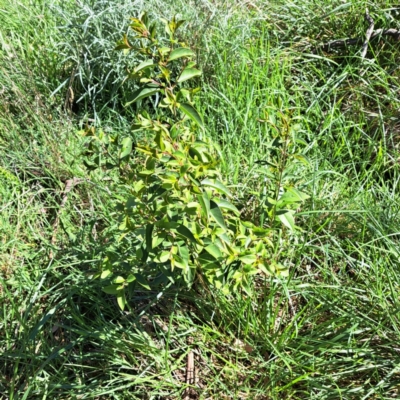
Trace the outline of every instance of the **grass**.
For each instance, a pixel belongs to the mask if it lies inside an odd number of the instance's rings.
[[[390,399],[399,397],[400,374],[399,331],[400,252],[398,223],[400,216],[398,47],[387,37],[371,44],[365,61],[360,59],[359,47],[312,54],[312,47],[325,41],[363,35],[367,27],[363,15],[367,6],[378,28],[399,28],[398,11],[390,2],[330,1],[320,5],[310,1],[260,2],[145,2],[38,2],[1,0],[0,9],[0,395],[6,399],[84,398],[103,399],[175,399],[184,397],[187,354],[193,350],[197,377],[191,398],[262,399]],[[255,278],[253,293],[239,292],[226,296],[200,287],[189,292],[136,290],[130,293],[129,311],[121,313],[114,298],[102,293],[100,282],[87,279],[91,266],[99,261],[98,252],[114,214],[106,175],[86,173],[81,156],[83,141],[76,133],[88,119],[111,131],[125,132],[133,115],[122,107],[129,90],[118,85],[124,74],[125,60],[111,49],[126,27],[127,18],[145,7],[158,17],[168,17],[179,11],[189,21],[181,36],[196,49],[203,72],[202,93],[198,103],[210,136],[219,147],[223,170],[240,203],[257,224],[263,217],[251,193],[275,189],[259,160],[268,160],[274,130],[262,120],[265,109],[275,119],[279,110],[292,115],[299,125],[296,135],[309,162],[287,166],[288,181],[311,196],[295,217],[301,230],[295,234],[283,230],[277,240],[274,258],[290,268],[289,279]],[[69,87],[80,109],[73,113],[63,110]],[[64,207],[60,207],[67,181],[75,177],[85,179],[68,193]]]

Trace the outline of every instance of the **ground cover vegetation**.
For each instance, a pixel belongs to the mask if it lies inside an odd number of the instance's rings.
[[[399,397],[399,231],[400,209],[399,189],[400,129],[399,114],[399,43],[397,35],[372,35],[365,54],[361,52],[368,28],[400,30],[400,8],[390,1],[219,1],[116,1],[0,0],[0,394],[6,399],[109,399],[219,399],[390,399]],[[145,10],[156,25],[162,47],[157,57],[124,48],[123,35],[136,46],[129,17],[139,17]],[[185,21],[173,35],[164,26],[175,17]],[[132,226],[134,205],[140,210],[143,232]],[[347,45],[327,42],[360,37]]]

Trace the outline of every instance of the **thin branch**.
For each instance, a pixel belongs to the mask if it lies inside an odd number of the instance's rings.
[[[185,383],[188,385],[194,385],[195,383],[195,373],[194,358],[194,354],[192,349],[188,354],[187,356],[186,375]],[[187,387],[184,393],[184,400],[189,400],[190,398],[191,391],[190,387]],[[189,337],[188,342],[189,346],[193,344],[193,338]]]
[[[372,35],[374,28],[374,21],[370,15],[368,9],[366,9],[366,12],[365,17],[370,24],[370,25],[366,33],[366,38],[364,43],[363,46],[361,54],[361,59],[364,59],[366,55],[368,49],[368,45]]]
[[[65,98],[64,104],[64,108],[67,112],[71,112],[75,97],[74,91],[73,90],[73,86],[76,74],[76,72],[79,66],[79,61],[78,63],[73,69],[71,73]]]
[[[361,36],[357,38],[343,39],[331,41],[326,43],[319,46],[314,50],[330,51],[332,49],[337,48],[341,48],[349,46],[358,45],[365,42]],[[372,32],[369,40],[370,42],[373,40],[383,36],[392,36],[395,40],[400,41],[400,30],[395,29],[391,28],[392,29],[378,29]]]
[[[83,179],[82,179],[74,177],[73,179],[70,179],[65,182],[65,188],[63,192],[63,196],[55,221],[53,225],[53,232],[51,242],[51,243],[54,247],[56,243],[57,234],[59,226],[60,219],[60,215],[62,210],[65,206],[67,201],[68,195],[68,194],[73,188],[75,186],[85,180]],[[51,259],[55,256],[52,250],[50,252],[50,257]]]

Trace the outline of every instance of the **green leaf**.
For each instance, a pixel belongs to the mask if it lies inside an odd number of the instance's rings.
[[[261,238],[266,236],[266,235],[270,233],[271,230],[269,229],[254,226],[252,229],[252,233],[256,236]]]
[[[256,255],[252,254],[247,254],[239,256],[239,258],[244,264],[249,265],[255,263],[257,259]]]
[[[283,265],[280,263],[274,263],[275,271],[276,275],[284,277],[288,277],[289,276],[289,272],[288,268]]]
[[[223,199],[221,199],[213,198],[212,200],[216,203],[217,203],[219,208],[224,209],[226,209],[232,211],[238,216],[240,215],[240,212],[234,205],[227,201]]]
[[[185,271],[187,270],[188,266],[188,261],[184,259],[180,256],[175,254],[171,260],[171,267],[172,265],[182,269]]]
[[[121,310],[125,310],[124,309],[126,305],[127,301],[126,302],[125,292],[124,290],[120,290],[117,294],[117,301],[119,306]]]
[[[177,222],[171,221],[169,221],[164,219],[157,222],[156,223],[156,224],[159,228],[169,230],[173,229],[177,229],[179,225]]]
[[[183,225],[179,225],[176,230],[180,235],[190,240],[191,242],[196,243],[196,240],[193,234],[187,227]]]
[[[149,59],[139,64],[134,70],[136,73],[144,69],[146,69],[150,67],[154,67],[155,66],[152,59]]]
[[[124,34],[122,39],[121,40],[117,42],[117,47],[116,45],[115,50],[128,50],[132,48],[132,47],[129,42],[126,34]]]
[[[227,230],[223,216],[223,215],[217,204],[215,202],[211,201],[210,203],[211,209],[210,207],[210,212],[213,217],[215,221],[219,226],[225,230]]]
[[[277,212],[277,214],[276,218],[277,218],[287,227],[291,230],[293,231],[296,229],[295,224],[293,213],[294,215],[295,211],[293,210],[281,210]]]
[[[103,270],[101,273],[100,278],[103,279],[107,278],[107,276],[109,276],[112,272],[111,270],[107,269],[108,270]]]
[[[150,290],[151,289],[149,285],[147,280],[143,277],[144,276],[139,274],[137,275],[136,276],[136,281],[142,286],[148,290]]]
[[[108,294],[115,295],[117,295],[120,290],[120,285],[114,284],[115,285],[110,285],[102,288],[102,291]]]
[[[215,189],[220,193],[226,194],[229,197],[231,197],[231,195],[228,189],[220,181],[216,180],[203,179],[205,180],[201,181],[201,184],[205,186],[209,186]]]
[[[127,156],[131,153],[133,143],[132,138],[128,137],[125,137],[122,141],[122,146],[120,156],[119,155],[120,159],[121,159]]]
[[[141,180],[137,181],[134,185],[134,191],[135,193],[139,193],[145,186],[146,188],[146,186],[143,181],[144,180]]]
[[[222,257],[222,253],[218,246],[217,246],[214,244],[210,244],[210,245],[204,248],[204,250],[208,253],[213,257],[216,259],[218,259]]]
[[[181,83],[194,77],[199,76],[201,75],[201,71],[195,68],[185,68],[182,72],[177,82]]]
[[[154,23],[150,26],[149,30],[151,34],[152,35],[150,35],[152,39],[154,39],[156,35],[156,23]]]
[[[194,55],[194,53],[191,49],[182,47],[180,48],[174,49],[171,53],[168,59],[168,61],[172,61],[182,57],[189,57]]]
[[[189,248],[188,250],[187,246],[178,246],[180,256],[181,256],[183,260],[187,263],[189,260]]]
[[[137,90],[132,94],[132,95],[130,100],[125,104],[126,107],[132,104],[133,103],[143,99],[151,96],[159,92],[159,89],[157,88],[142,88]]]
[[[191,158],[195,160],[196,159],[202,162],[206,162],[208,160],[204,160],[203,154],[199,152],[195,147],[191,146],[189,149],[189,154]]]
[[[161,47],[159,48],[158,49],[158,50],[161,56],[163,56],[167,54],[171,51],[171,48],[167,47]]]
[[[165,145],[163,141],[163,133],[161,130],[157,132],[155,136],[155,142],[160,150],[163,151],[165,150]]]
[[[165,234],[156,235],[158,234],[154,235],[153,234],[152,241],[152,249],[154,249],[158,247],[165,239]]]
[[[186,206],[184,210],[185,213],[189,215],[193,216],[197,215],[197,213],[199,209],[199,203],[195,202],[189,202]]]
[[[201,207],[203,217],[205,217],[207,221],[209,220],[210,210],[210,200],[207,193],[205,192],[201,195],[197,195],[197,198]]]
[[[150,171],[154,171],[154,170],[156,166],[156,159],[152,157],[147,157],[146,161],[145,162],[145,166],[146,170]],[[144,173],[144,171],[141,171],[141,173]]]
[[[114,284],[120,284],[125,282],[125,278],[121,277],[123,276],[119,276],[117,277],[113,280]]]
[[[168,261],[170,257],[170,252],[168,251],[163,251],[155,257],[154,261],[158,263],[164,263]]]
[[[154,225],[152,224],[148,224],[146,227],[146,235],[145,233],[146,239],[146,249],[149,253],[152,249],[152,235],[154,227]]]
[[[249,221],[241,221],[241,224],[245,227],[251,229],[257,227],[254,224]]]
[[[288,188],[284,194],[280,197],[277,203],[278,208],[279,207],[283,207],[283,206],[297,203],[302,202],[309,198],[310,196],[294,188]]]
[[[180,103],[179,105],[179,109],[183,111],[182,112],[190,118],[201,127],[204,127],[204,125],[201,117],[197,111],[193,106],[188,103]]]
[[[170,81],[170,77],[171,73],[169,69],[164,67],[161,64],[159,67],[164,77],[168,82]]]

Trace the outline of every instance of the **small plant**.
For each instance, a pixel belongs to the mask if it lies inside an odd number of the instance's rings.
[[[127,51],[134,50],[143,56],[143,61],[129,73],[128,79],[135,79],[139,85],[129,104],[154,96],[160,96],[159,106],[168,109],[160,119],[154,120],[145,112],[139,114],[132,131],[150,132],[152,139],[135,145],[130,135],[122,139],[91,128],[85,129],[84,134],[92,137],[88,145],[86,165],[90,168],[118,169],[118,176],[114,191],[117,202],[116,212],[118,216],[120,234],[108,249],[96,277],[106,278],[111,284],[103,288],[105,292],[116,295],[121,309],[126,305],[125,290],[128,285],[137,283],[146,288],[159,284],[164,285],[171,283],[191,287],[195,281],[211,285],[228,293],[233,288],[242,287],[249,290],[250,276],[257,274],[288,274],[285,268],[271,261],[272,237],[273,231],[242,220],[239,211],[231,201],[231,194],[220,173],[218,157],[211,142],[196,138],[196,132],[204,126],[201,119],[193,104],[193,96],[199,90],[185,87],[181,84],[201,74],[195,67],[192,51],[176,41],[175,32],[184,21],[164,21],[169,40],[168,47],[158,38],[155,23],[149,26],[148,15],[144,14],[139,18],[133,18],[131,27],[135,34],[135,43],[131,42],[126,35],[117,45],[117,49]]]
[[[265,118],[258,121],[268,124],[273,133],[273,138],[268,145],[268,150],[267,157],[263,160],[256,161],[262,166],[258,171],[260,174],[265,176],[266,181],[272,182],[272,185],[265,185],[261,193],[252,193],[260,197],[262,209],[260,223],[262,225],[267,222],[269,226],[273,227],[280,223],[290,230],[294,232],[297,228],[295,224],[294,215],[297,209],[302,202],[310,197],[293,186],[298,172],[298,162],[309,166],[309,162],[299,149],[306,147],[307,143],[296,136],[296,132],[301,129],[301,124],[296,122],[301,120],[301,118],[291,118],[287,113],[285,114],[272,107],[272,113],[265,112]]]

